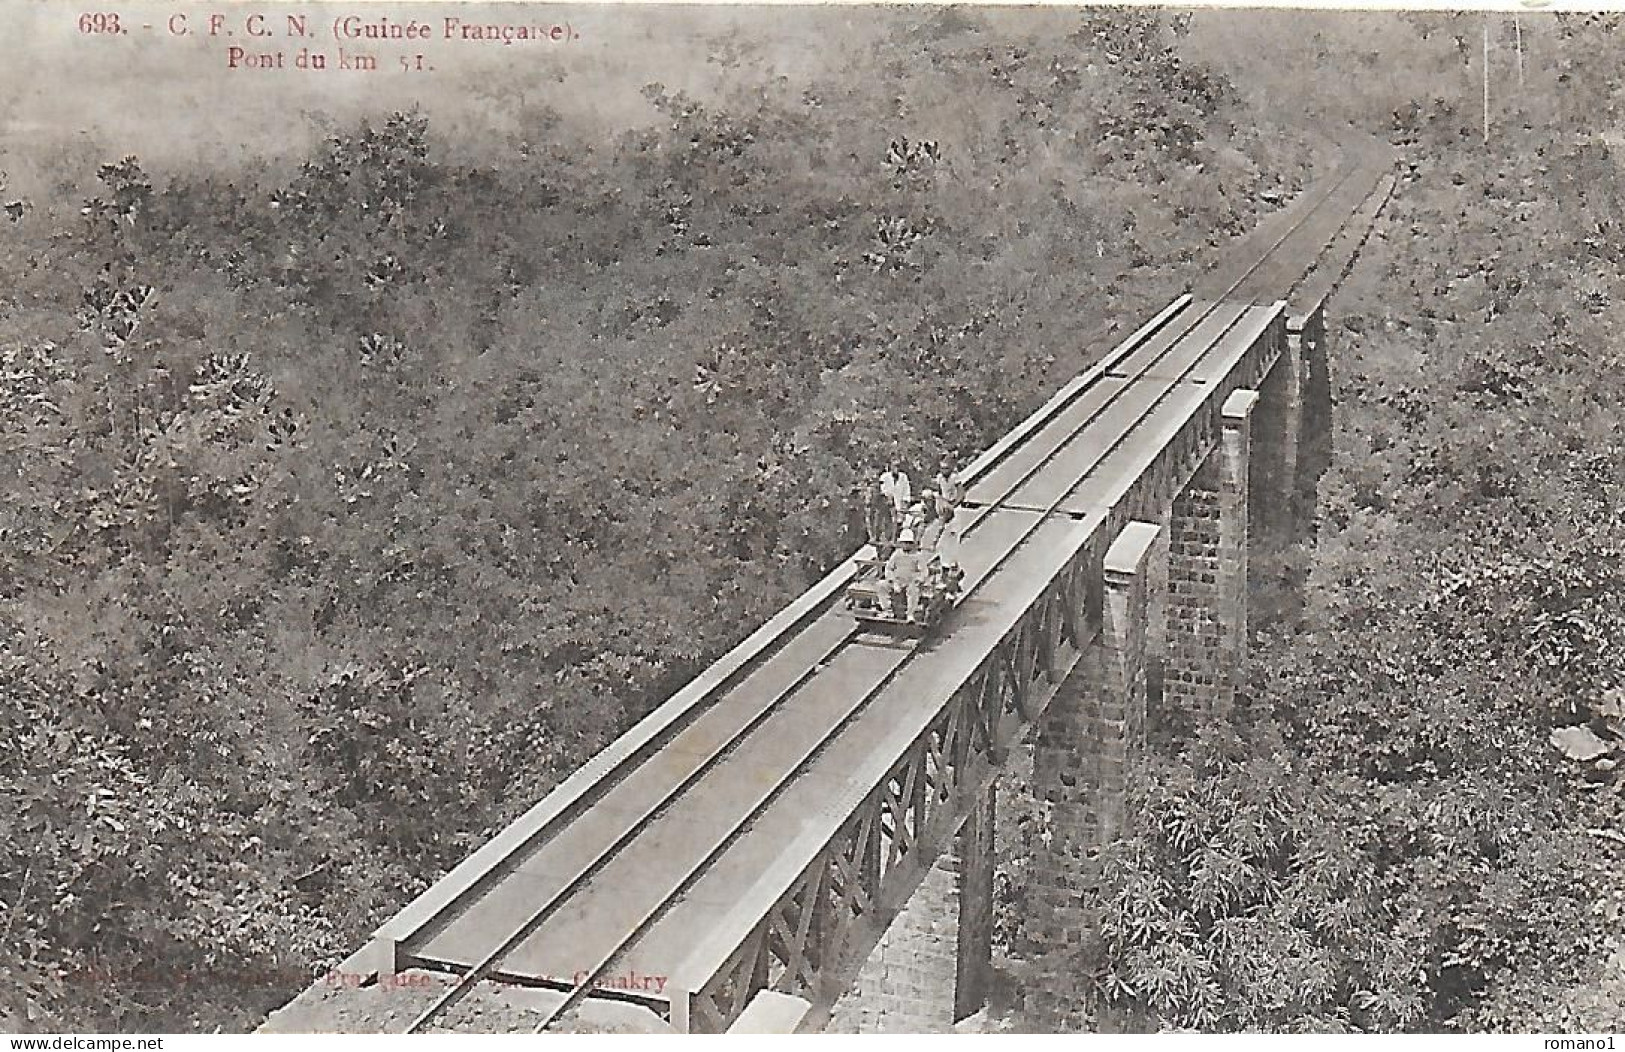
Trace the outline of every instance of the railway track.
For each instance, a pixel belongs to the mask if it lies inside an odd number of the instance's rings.
[[[789,785],[815,761],[824,745],[841,734],[894,679],[911,655],[856,642],[857,630],[849,619],[829,615],[839,596],[838,586],[810,609],[783,626],[754,657],[732,668],[667,726],[625,756],[588,791],[577,796],[422,928],[413,942],[421,947],[480,899],[480,888],[491,888],[541,844],[565,835],[570,820],[629,785],[648,758],[658,752],[677,762],[660,765],[667,776],[653,796],[623,791],[627,805],[613,810],[623,821],[608,839],[585,847],[577,871],[549,890],[510,931],[461,974],[458,980],[407,1026],[407,1032],[427,1031],[486,979],[500,975],[505,961],[581,895],[589,894],[640,837],[654,830],[769,723],[813,678],[853,651],[870,651],[854,670],[862,684],[838,720],[792,759],[788,769],[744,804],[741,812],[702,846],[689,845],[700,856],[669,876],[650,904],[638,907],[622,931],[588,968],[575,971],[566,996],[542,1016],[536,1031],[548,1030],[591,994],[599,982]],[[1359,163],[1349,166],[1230,281],[1194,309],[1186,296],[1143,326],[960,475],[968,487],[989,474],[1007,448],[1042,427],[1079,394],[1153,344],[1161,349],[1149,357],[1148,370],[1205,324],[1203,351],[1225,339],[1246,313],[1218,316],[1226,299],[1277,278],[1277,272],[1291,267],[1279,250],[1290,241],[1327,241],[1366,196],[1360,191],[1346,210],[1342,203],[1364,168]],[[963,528],[967,541],[1061,453],[1063,442],[998,486],[994,497],[970,508]],[[988,564],[967,573],[966,600],[988,583],[1066,498],[1064,487]],[[729,704],[729,688],[779,657],[786,666],[765,694]],[[1136,422],[1154,412],[1162,396],[1142,408],[1126,405]]]
[[[495,971],[504,957],[538,930],[574,893],[593,879],[623,848],[756,729],[839,651],[852,644],[860,632],[847,620],[845,631],[832,643],[821,647],[819,656],[744,724],[715,746],[703,760],[684,776],[673,793],[639,815],[608,847],[589,860],[577,876],[538,907],[533,914],[409,1025],[407,1033],[421,1032],[467,996],[481,982]],[[658,914],[649,914],[574,986],[565,1000],[545,1016],[537,1028],[540,1033],[591,992],[604,973]],[[781,780],[695,866],[691,866],[672,895],[680,895],[684,887],[700,874],[784,784]],[[842,727],[887,685],[906,661],[907,654],[887,651],[891,667],[865,692],[841,722]],[[990,567],[966,585],[967,598],[1019,547],[1019,539]],[[996,504],[974,510],[963,531],[968,536],[996,511]],[[1136,345],[1145,335],[1145,329],[1139,330],[1124,344]],[[812,758],[809,754],[797,764],[797,770]],[[1013,493],[1023,479],[1009,485]],[[1166,320],[1154,320],[1151,325],[1160,327]]]

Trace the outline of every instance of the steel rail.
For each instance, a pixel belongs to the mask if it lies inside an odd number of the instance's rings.
[[[861,633],[854,627],[824,649],[797,677],[715,747],[674,788],[641,813],[565,885],[539,906],[519,927],[460,976],[459,980],[409,1024],[406,1033],[420,1032],[463,999],[480,983],[499,968],[503,959],[545,924],[570,897],[614,860],[625,847],[681,797],[683,793],[724,760],[836,654],[849,645]],[[1178,311],[1164,312],[1126,338],[1108,359],[1112,362],[1120,361],[1159,332]],[[862,698],[837,727],[845,725],[876,694],[883,690],[906,662],[906,655],[900,655],[897,664]],[[967,535],[999,508],[996,502],[977,508],[963,530]],[[1048,456],[1004,489],[1000,501],[1016,490],[1049,461]],[[1008,551],[966,592],[967,596],[998,569]],[[766,804],[766,799],[753,806],[746,821]],[[819,613],[828,612],[833,597],[818,607]],[[1031,531],[1012,543],[1010,551],[1017,549]],[[966,469],[967,481],[982,473]],[[806,763],[803,757],[792,773]],[[540,831],[526,841],[534,842]],[[730,832],[723,847],[733,839]]]
[[[1124,427],[1107,447],[1103,456],[1116,451],[1128,440],[1136,429],[1168,403],[1168,399],[1172,396],[1182,379],[1201,367],[1207,351],[1234,337],[1238,331],[1245,331],[1244,324],[1251,311],[1244,311],[1226,324],[1224,329],[1207,342],[1203,352],[1193,357],[1180,371],[1179,376],[1174,378],[1167,389],[1159,393],[1147,407],[1139,412],[1135,420]],[[1364,203],[1369,201],[1370,194],[1362,194],[1360,197],[1348,203],[1347,216],[1354,216],[1360,214]],[[1138,376],[1146,376],[1165,355],[1159,355],[1157,359],[1147,362]],[[1203,313],[1202,318],[1208,317],[1222,304],[1222,300],[1216,301]],[[554,1008],[554,1017],[561,1015],[569,1008],[568,1003]],[[1065,501],[1071,494],[1064,490],[1056,499],[1057,503]],[[1047,519],[1053,512],[1053,505],[1052,511],[1043,513]],[[538,1027],[538,1032],[547,1026],[545,1020],[543,1025]],[[676,905],[675,896],[670,905]],[[744,937],[742,928],[738,937]],[[1339,231],[1333,232],[1333,236],[1343,228],[1340,224]],[[1318,261],[1320,257],[1318,253],[1314,258]],[[1196,324],[1200,324],[1201,318],[1197,318]],[[614,962],[606,962],[606,967]],[[1323,245],[1320,252],[1324,252]],[[731,935],[725,937],[732,939]]]
[[[826,660],[852,642],[857,633],[855,629],[844,636],[713,751],[671,791],[646,810],[604,850],[484,958],[462,975],[457,983],[414,1020],[406,1032],[419,1032],[467,996],[472,989],[496,970],[503,959],[551,918],[562,904],[620,854],[623,849],[696,783],[727,757],[813,675]],[[608,967],[728,848],[766,806],[816,757],[825,742],[837,736],[893,679],[906,662],[906,655],[792,768],[791,772],[779,780],[681,881],[570,992],[536,1027],[540,1033],[585,998]],[[1360,168],[1354,164],[1308,207],[1231,285],[1185,325],[1169,344],[1169,350],[1217,309],[1226,294],[1234,290],[1273,256],[1280,246],[1314,216]],[[1157,334],[1179,310],[1168,309],[1125,340],[1115,350],[1068,385],[1074,397]],[[964,530],[969,533],[1059,454],[1064,442],[1053,449],[978,511]],[[966,593],[967,597],[992,578],[1055,510],[1052,506],[1012,543]],[[1055,400],[1032,416],[1033,431],[1071,402],[1068,398]],[[999,459],[983,457],[959,474],[967,485]],[[828,611],[834,600],[833,594],[807,613],[815,619]],[[1240,316],[1214,337],[1213,344],[1222,341],[1240,320]],[[1141,418],[1154,411],[1161,398],[1141,413]],[[527,843],[556,822],[550,822],[527,839]],[[723,693],[728,683],[719,683],[714,692]],[[795,624],[804,626],[810,618],[804,615]],[[1054,503],[1056,507],[1066,498],[1064,493]],[[662,736],[669,740],[677,731]]]
[[[562,824],[573,821],[707,712],[717,700],[786,646],[796,633],[826,614],[837,600],[841,587],[855,576],[855,555],[814,588],[829,593],[788,619],[766,638],[757,640],[762,630],[747,638],[686,688],[684,693],[710,678],[679,713],[653,712],[627,735],[643,734],[643,740],[629,746],[606,765],[591,760],[559,788],[566,792],[575,781],[574,795],[557,803],[539,825],[440,905],[396,940],[400,945],[422,944],[479,900],[478,892],[512,873],[516,858],[527,857]],[[1177,298],[1101,360],[1068,383],[1056,396],[991,446],[957,476],[966,488],[997,464],[1010,447],[1048,423],[1079,394],[1155,335],[1192,300],[1189,294]],[[1331,198],[1356,169],[1351,167],[1304,212],[1247,271],[1251,273],[1274,249]],[[811,663],[820,665],[850,641],[850,636],[837,640]],[[1025,474],[987,504],[998,505],[1028,479]],[[763,626],[764,630],[795,608],[793,604]],[[772,708],[800,683],[766,703]],[[413,904],[434,896],[433,888]],[[967,531],[981,521],[979,516],[966,527]]]
[[[794,765],[791,771],[776,782],[698,863],[690,867],[679,882],[581,979],[576,982],[565,998],[544,1013],[534,1032],[542,1033],[587,997],[598,981],[619,958],[722,855],[794,778],[816,759],[825,744],[840,734],[894,678],[906,662],[902,661],[873,688],[869,690],[821,741]],[[1326,202],[1358,172],[1359,165],[1352,166],[1235,281],[1187,324],[1171,343],[1165,354],[1221,306],[1225,297],[1268,261],[1282,244],[1314,216]],[[1068,498],[1064,490],[1005,551],[966,593],[966,598],[993,578],[999,570]],[[1050,463],[1065,448],[1062,442],[1021,475],[997,500],[987,502],[971,526],[999,508],[998,504]],[[1246,316],[1244,312],[1213,337],[1209,348],[1222,342]],[[1099,375],[1104,375],[1132,351],[1103,358]],[[1135,425],[1157,410],[1161,397],[1138,415]],[[1110,447],[1115,449],[1133,429],[1133,424]],[[1183,371],[1188,373],[1198,365],[1201,356]],[[1137,347],[1142,341],[1124,341]],[[1120,391],[1102,410],[1120,397]],[[1349,214],[1357,212],[1359,201]]]

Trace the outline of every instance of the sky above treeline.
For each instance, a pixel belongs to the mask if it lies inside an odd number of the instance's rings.
[[[990,45],[1003,36],[1067,36],[1082,20],[1078,9],[1064,6],[961,8],[958,16],[939,6],[558,4],[437,2],[263,3],[134,0],[117,8],[118,25],[60,0],[7,4],[0,42],[0,168],[9,178],[3,193],[46,193],[68,173],[134,153],[151,173],[265,164],[305,156],[312,142],[352,124],[358,116],[422,107],[440,140],[457,146],[524,134],[526,117],[546,106],[592,142],[660,118],[643,93],[650,83],[709,102],[766,90],[797,100],[804,89],[861,67],[877,93],[896,89],[873,50],[917,63],[936,35],[908,30],[949,19],[983,25]],[[1332,49],[1373,46],[1402,24],[1398,15],[1336,12],[1207,11],[1197,15],[1198,33],[1184,46],[1265,86],[1255,58],[1262,50],[1302,58],[1308,41],[1323,38]],[[1274,95],[1257,100],[1268,109],[1295,104],[1306,85],[1300,73],[1275,70]],[[486,27],[522,27],[544,39],[505,44],[487,39]],[[1378,79],[1404,75],[1407,59],[1395,53],[1391,69],[1379,60],[1369,72]],[[344,68],[340,51],[377,62],[374,69]],[[301,68],[301,52],[325,56],[327,69]],[[1476,70],[1465,70],[1460,94],[1477,96]],[[568,25],[568,40],[547,30]]]
[[[53,1],[9,6],[0,47],[0,161],[18,181],[39,165],[52,146],[81,141],[110,154],[136,153],[151,170],[302,153],[311,140],[359,115],[422,106],[440,130],[454,126],[472,135],[508,132],[517,111],[540,104],[611,134],[656,117],[640,90],[653,81],[703,99],[739,79],[744,58],[758,80],[764,68],[793,82],[813,79],[877,36],[888,21],[919,18],[918,12],[819,8],[585,6],[538,4],[246,4],[134,3],[119,6],[119,26],[80,21],[83,10]],[[478,38],[485,26],[546,27],[568,24],[573,39],[504,43]],[[419,23],[426,31],[409,40],[333,39],[336,20],[349,15],[344,31]],[[338,68],[340,48],[378,60],[376,70]],[[301,50],[326,55],[327,69],[297,68]],[[304,19],[311,36],[290,34],[290,16]],[[251,69],[248,62],[280,53],[275,64]],[[448,41],[446,17],[460,19]],[[243,49],[234,70],[232,47]]]

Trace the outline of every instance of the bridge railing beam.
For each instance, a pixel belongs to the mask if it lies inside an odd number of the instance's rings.
[[[883,772],[853,772],[852,784],[873,787],[855,807],[832,806],[832,814],[849,814],[833,835],[810,822],[797,842],[819,842],[810,862],[791,876],[781,868],[804,854],[791,848],[743,898],[750,901],[775,884],[783,889],[768,912],[748,930],[720,930],[674,971],[667,989],[673,992],[673,1024],[682,1031],[723,1030],[762,985],[787,993],[808,995],[825,1013],[961,824],[1023,728],[1042,711],[1099,629],[1089,628],[1087,579],[1099,561],[1090,544],[1098,522],[1080,525],[1064,548],[1067,554],[1047,584],[945,706],[935,712]],[[821,888],[813,897],[823,911],[807,940],[782,938],[810,888]]]
[[[950,700],[915,731],[904,725],[873,750],[875,769],[853,770],[850,785],[872,787],[864,796],[833,802],[827,810],[835,826],[811,820],[741,900],[772,902],[762,913],[744,905],[731,923],[720,926],[672,973],[673,1023],[679,1030],[722,1031],[762,987],[808,998],[815,1005],[811,1021],[830,1007],[957,829],[1026,725],[1042,713],[1102,630],[1105,546],[1142,508],[1165,505],[1215,457],[1223,459],[1224,436],[1243,401],[1250,412],[1252,391],[1232,399],[1244,379],[1254,380],[1284,343],[1284,306],[1277,304],[1257,340],[1250,341],[1225,370],[1193,388],[1201,392],[1185,416],[1144,437],[1145,463],[1091,513],[1058,552],[1049,580]],[[803,902],[818,903],[819,916],[803,925]]]

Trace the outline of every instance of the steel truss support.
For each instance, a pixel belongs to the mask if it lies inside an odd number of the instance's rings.
[[[995,648],[815,860],[704,988],[691,995],[687,1025],[691,1031],[722,1031],[763,987],[806,997],[827,1012],[889,922],[896,916],[990,783],[997,766],[1023,728],[1041,712],[1099,629],[1089,623],[1087,579],[1097,555],[1086,545]]]

